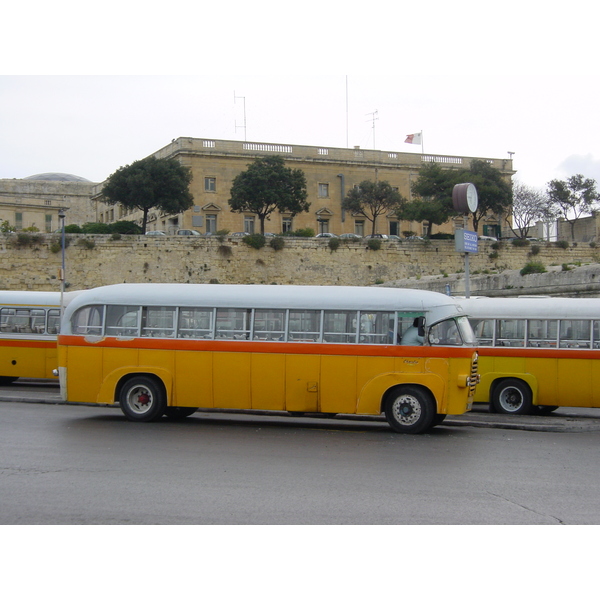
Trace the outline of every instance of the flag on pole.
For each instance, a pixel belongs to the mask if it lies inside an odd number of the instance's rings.
[[[412,134],[407,135],[406,140],[405,138],[405,143],[414,144],[418,144],[418,145],[422,144],[422,132],[418,133]]]

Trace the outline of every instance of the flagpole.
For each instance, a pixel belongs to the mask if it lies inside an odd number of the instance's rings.
[[[423,136],[423,132],[421,129],[421,142],[422,150],[422,154],[424,154],[424,143]]]

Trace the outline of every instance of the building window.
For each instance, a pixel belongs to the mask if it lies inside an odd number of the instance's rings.
[[[318,228],[318,233],[329,233],[329,220],[327,219],[319,219],[317,220]]]
[[[399,222],[397,221],[390,221],[389,224],[389,234],[399,236]]]
[[[205,177],[204,182],[205,180],[205,192],[216,192],[216,178],[214,177]]]
[[[206,233],[215,234],[217,230],[217,215],[215,214],[208,214],[210,215],[206,215]]]
[[[357,235],[364,236],[365,221],[363,220],[356,220],[354,223],[354,231]]]
[[[429,233],[429,225],[427,224],[422,224],[422,235],[423,237],[427,237]]]
[[[45,200],[44,203],[46,206],[50,206],[52,205],[52,201],[50,200]]]
[[[45,232],[47,233],[51,233],[52,231],[52,215],[50,214],[46,214],[45,217]]]
[[[328,198],[329,196],[329,184],[323,183],[319,183],[318,186],[318,196],[321,198]]]
[[[15,226],[17,230],[19,230],[23,228],[23,213],[19,212],[15,213]]]
[[[249,234],[253,234],[254,232],[255,221],[255,217],[253,216],[245,216],[244,219],[244,232]]]
[[[293,230],[292,227],[293,226],[291,217],[284,217],[282,220],[282,232],[285,233],[291,232]]]

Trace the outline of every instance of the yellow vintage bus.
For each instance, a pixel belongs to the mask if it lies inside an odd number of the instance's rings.
[[[508,414],[542,414],[550,412],[561,406],[580,407],[600,407],[600,298],[522,297],[518,298],[480,298],[460,299],[459,302],[468,315],[478,341],[480,382],[475,395],[475,402],[489,402],[490,411]]]
[[[53,373],[57,366],[57,337],[60,321],[60,292],[14,291],[0,291],[0,385],[5,385],[13,382],[20,377],[33,378],[58,379]]]
[[[118,403],[125,416],[132,421],[152,421],[163,417],[186,417],[200,408],[240,409],[297,413],[385,415],[394,431],[420,433],[441,422],[447,414],[461,414],[470,409],[477,376],[477,355],[470,323],[452,298],[433,292],[399,289],[310,286],[168,284],[121,284],[84,291],[67,307],[58,340],[61,389],[65,401],[92,403]],[[402,345],[415,331],[425,345]]]

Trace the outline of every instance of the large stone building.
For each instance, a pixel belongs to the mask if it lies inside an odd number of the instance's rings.
[[[371,223],[363,217],[342,210],[341,203],[348,190],[365,180],[387,181],[405,197],[411,198],[411,184],[417,177],[421,166],[427,162],[438,162],[445,168],[467,168],[473,158],[362,149],[358,147],[351,149],[191,138],[186,137],[176,139],[153,155],[159,158],[175,158],[191,169],[193,177],[190,190],[194,198],[194,208],[181,214],[168,216],[152,210],[149,215],[148,229],[172,233],[181,228],[196,230],[201,233],[213,233],[220,230],[251,233],[259,230],[258,217],[251,213],[232,213],[228,203],[232,181],[257,157],[280,155],[285,159],[287,166],[300,169],[305,173],[310,211],[293,216],[285,213],[273,213],[265,225],[265,232],[278,233],[311,227],[317,233],[356,233],[363,235],[371,233]],[[96,220],[108,223],[124,219],[141,222],[141,213],[123,211],[122,207],[102,204],[102,183],[93,188],[93,198],[98,201]],[[392,214],[377,220],[377,233],[400,235],[405,231],[413,231],[415,235],[426,235],[425,224],[401,222]],[[497,216],[490,215],[479,231],[485,235],[499,235],[501,222]],[[488,161],[508,178],[514,173],[511,159],[483,159]],[[453,232],[454,223],[447,223],[438,230]]]
[[[45,173],[21,179],[0,179],[0,222],[5,221],[17,230],[32,228],[48,233],[57,230],[60,225],[58,214],[61,209],[65,212],[65,224],[81,224],[95,220],[95,204],[91,200],[91,192],[96,184],[78,176],[61,173]]]

